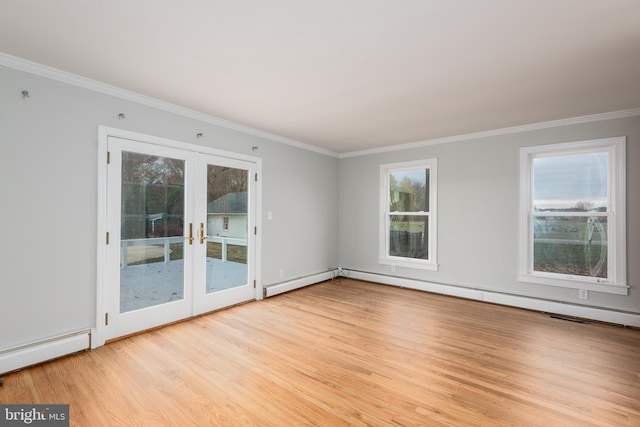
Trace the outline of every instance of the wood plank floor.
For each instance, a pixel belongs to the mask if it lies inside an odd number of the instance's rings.
[[[242,425],[271,426],[546,426],[640,426],[640,330],[609,325],[576,323],[555,319],[546,314],[346,279],[326,282],[253,303],[246,304],[108,344],[100,348],[7,375],[0,391],[0,403],[70,403],[71,426],[227,426]]]

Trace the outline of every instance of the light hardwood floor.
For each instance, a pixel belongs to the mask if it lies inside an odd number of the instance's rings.
[[[249,303],[108,344],[103,347],[7,375],[0,391],[0,403],[70,403],[71,426],[224,426],[231,425],[284,426],[398,425],[407,426],[640,426],[640,330],[609,325],[576,323],[552,318],[546,314],[346,279],[326,282],[260,301]]]

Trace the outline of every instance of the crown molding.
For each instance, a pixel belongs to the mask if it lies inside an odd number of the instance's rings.
[[[344,158],[362,156],[424,147],[428,146],[469,140],[517,133],[551,128],[570,125],[581,124],[591,122],[636,116],[640,116],[640,108],[582,116],[530,124],[497,129],[434,139],[425,140],[370,149],[339,154],[338,158]]]
[[[64,71],[0,52],[0,65],[46,78],[75,86],[122,99],[196,120],[265,139],[333,157],[338,157],[338,153],[320,148],[315,146],[267,132],[244,125],[173,104],[151,97]]]
[[[636,116],[640,116],[640,108],[582,116],[478,132],[425,140],[345,153],[339,153],[267,132],[244,125],[173,104],[151,97],[44,65],[0,52],[0,65],[93,91],[122,99],[235,131],[336,158],[345,158],[385,153],[448,143],[551,128],[597,121]]]

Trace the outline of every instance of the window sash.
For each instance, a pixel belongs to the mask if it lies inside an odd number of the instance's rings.
[[[608,215],[593,216],[589,215],[534,215],[532,223],[533,232],[530,271],[537,273],[551,273],[577,276],[587,278],[606,280],[609,276],[609,236]],[[541,222],[535,220],[540,218]]]

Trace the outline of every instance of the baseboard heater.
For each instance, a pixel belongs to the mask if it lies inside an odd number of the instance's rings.
[[[3,374],[74,353],[89,349],[91,345],[91,329],[86,329],[20,345],[2,350],[0,350],[0,374]]]
[[[296,289],[313,284],[332,279],[334,275],[333,271],[324,272],[301,277],[291,280],[266,286],[264,287],[263,296],[266,298]]]
[[[564,302],[545,300],[532,297],[513,295],[461,286],[449,285],[399,277],[353,270],[345,270],[345,274],[354,279],[418,290],[503,305],[521,308],[565,316],[571,316],[576,318],[587,319],[633,327],[640,328],[640,314],[624,312],[603,308],[580,305]]]

